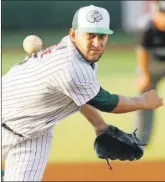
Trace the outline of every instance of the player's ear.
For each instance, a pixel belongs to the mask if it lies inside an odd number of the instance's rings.
[[[76,41],[76,30],[73,28],[71,28],[69,34],[72,41],[74,44]]]

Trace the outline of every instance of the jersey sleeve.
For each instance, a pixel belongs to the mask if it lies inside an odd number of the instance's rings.
[[[61,70],[56,74],[59,84],[59,86],[64,94],[69,96],[78,106],[82,106],[97,95],[100,89],[100,85],[96,78],[96,75],[94,71],[91,67],[91,66],[86,63],[81,63],[81,64],[74,62],[73,62],[68,65],[67,65],[65,69]]]

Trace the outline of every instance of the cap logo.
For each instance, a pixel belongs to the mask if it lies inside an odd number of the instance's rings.
[[[103,18],[100,12],[96,10],[93,10],[89,12],[86,16],[87,21],[91,23],[93,23],[98,22],[103,19]]]

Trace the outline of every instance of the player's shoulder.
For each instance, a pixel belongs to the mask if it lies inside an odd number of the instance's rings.
[[[66,67],[66,69],[72,72],[79,72],[77,73],[82,72],[88,71],[89,73],[89,71],[92,72],[94,72],[94,71],[88,62],[83,61],[79,60],[75,60],[77,59],[70,61],[69,62]]]
[[[43,50],[39,53],[39,57],[42,59],[45,59],[50,60],[48,59],[55,57],[53,58],[58,58],[62,56],[63,55],[67,56],[68,49],[66,48],[68,47],[67,42],[67,36],[63,38],[62,39],[62,40],[50,46]]]
[[[96,75],[94,71],[94,68],[93,70],[89,63],[78,60],[74,60],[74,61],[69,62],[65,68],[65,74],[68,74],[68,78],[69,76],[71,80],[77,83],[83,84],[91,82],[91,83],[96,81],[97,79],[96,80]]]

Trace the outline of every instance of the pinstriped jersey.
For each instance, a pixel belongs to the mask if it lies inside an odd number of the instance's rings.
[[[79,110],[81,106],[96,96],[100,89],[100,85],[97,80],[95,71],[96,67],[93,69],[90,64],[82,56],[73,44],[68,35],[62,39],[60,43],[38,53],[13,67],[7,74],[2,77],[2,118],[5,123],[16,132],[21,134],[29,138],[40,135],[42,131],[44,131],[61,120]]]

